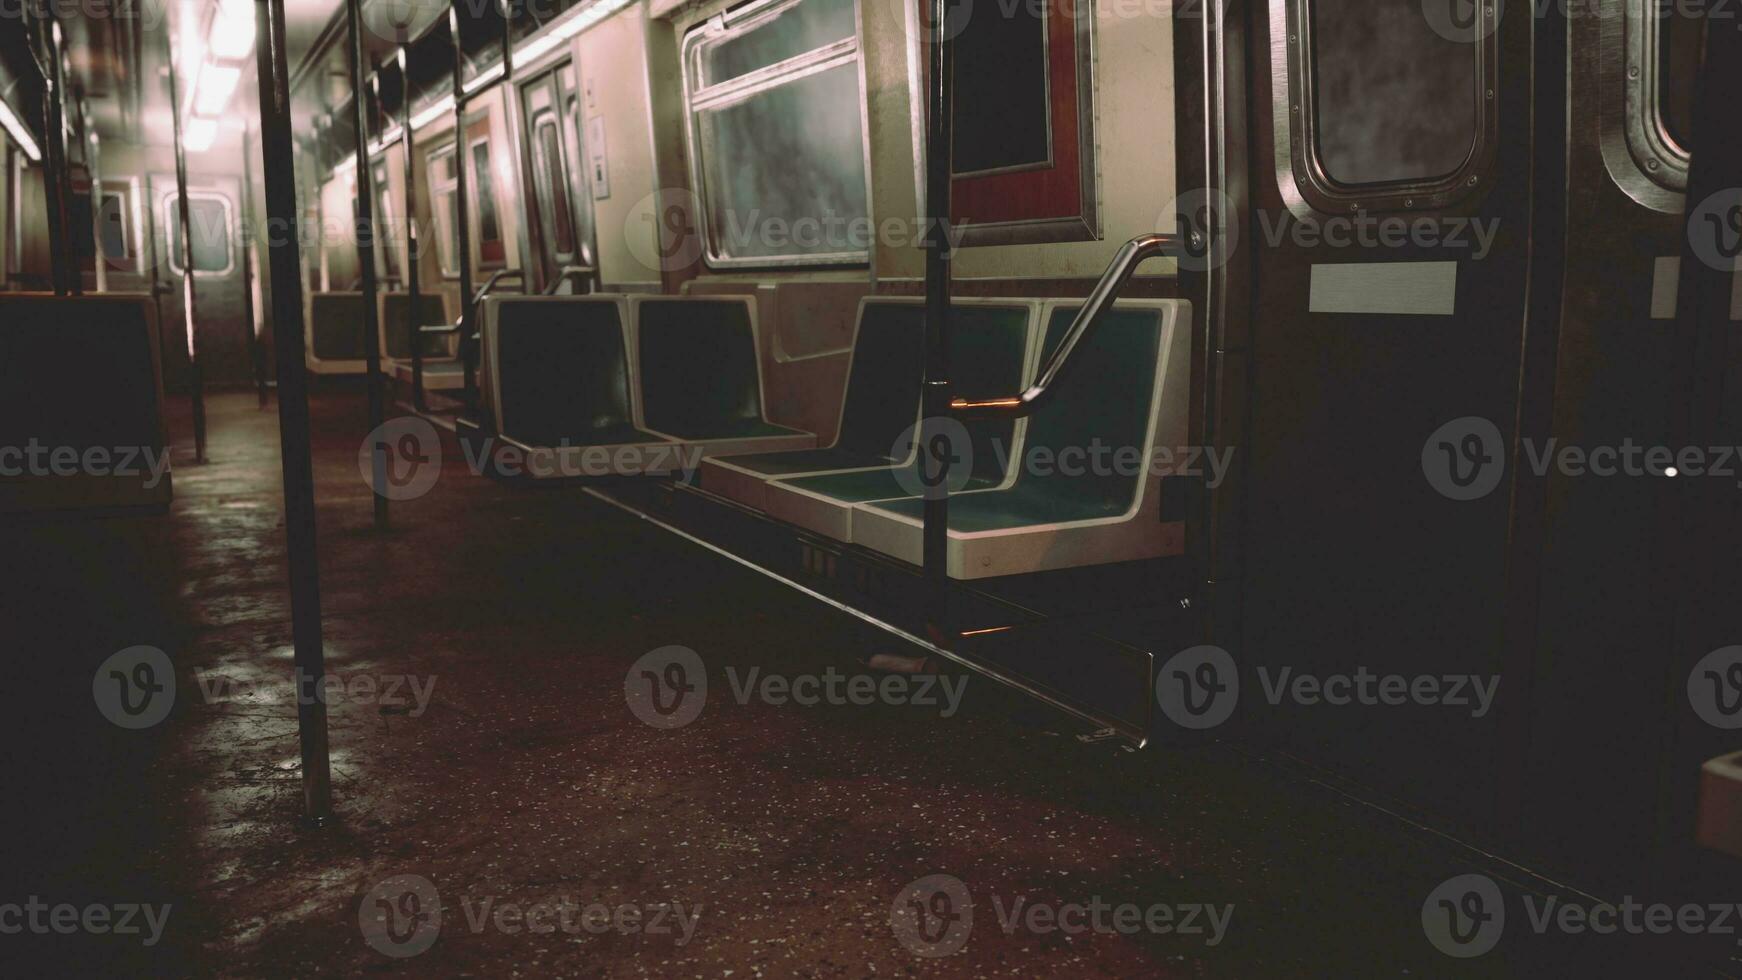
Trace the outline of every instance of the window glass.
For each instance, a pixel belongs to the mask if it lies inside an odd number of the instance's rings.
[[[565,256],[572,256],[575,250],[574,231],[562,162],[560,135],[552,116],[547,114],[537,125],[536,149],[542,182],[546,185],[544,197],[549,203],[549,216],[553,251]]]
[[[1328,179],[1343,186],[1438,179],[1457,171],[1469,157],[1478,138],[1480,44],[1464,38],[1448,38],[1434,28],[1418,0],[1311,0],[1312,74],[1318,162]],[[1425,0],[1464,11],[1469,10],[1469,0]]]
[[[376,237],[379,242],[386,276],[396,279],[401,275],[398,243],[401,238],[399,231],[399,220],[393,207],[386,164],[378,163],[374,170],[374,186],[378,202],[375,218]]]
[[[1043,164],[1051,159],[1046,4],[1019,4],[1006,16],[971,16],[955,42],[956,51],[952,151],[952,168],[957,175]]]
[[[502,237],[497,214],[488,142],[477,142],[472,147],[472,185],[475,191],[474,207],[478,217],[480,240],[484,242],[500,242]]]
[[[231,264],[227,205],[223,200],[210,197],[189,197],[189,225],[192,237],[193,265],[195,273],[219,273],[228,271]],[[170,232],[170,266],[179,275],[183,270],[184,246],[178,199],[173,195],[167,198],[166,218]]]
[[[686,75],[692,110],[692,138],[698,160],[696,174],[711,264],[863,263],[869,252],[863,109],[853,0],[792,0],[749,13],[734,27],[704,26],[691,36]],[[750,88],[717,84],[771,66],[784,66],[758,77]]]
[[[740,103],[702,114],[702,131],[706,147],[706,188],[711,233],[721,253],[739,257],[769,257],[865,251],[866,243],[850,241],[848,221],[867,215],[866,182],[860,133],[858,72],[851,63],[762,92]]]
[[[1657,101],[1660,122],[1670,143],[1685,154],[1692,128],[1693,105],[1698,73],[1703,54],[1707,18],[1701,6],[1681,0],[1655,0],[1658,7],[1656,21],[1658,54]]]
[[[444,276],[458,276],[459,270],[457,259],[458,243],[456,182],[453,166],[453,149],[450,145],[431,154],[429,158],[429,184],[434,207],[438,261]]]
[[[808,0],[802,3],[787,7],[763,21],[701,49],[702,85],[711,86],[790,59],[835,42],[856,37],[854,0]]]

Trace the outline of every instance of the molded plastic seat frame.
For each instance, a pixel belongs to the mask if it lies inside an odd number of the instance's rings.
[[[914,496],[903,487],[896,473],[919,465],[911,446],[908,456],[897,464],[787,475],[766,479],[763,492],[763,510],[772,517],[848,544],[854,541],[853,526],[858,504],[868,500],[895,499]],[[1017,378],[1003,380],[984,395],[1027,386],[1039,368],[1041,342],[1044,331],[1040,301],[1016,299],[961,299],[952,301],[952,308],[1005,309],[1022,312],[1027,317]],[[886,473],[895,493],[859,499],[844,499],[802,484],[826,483],[837,477],[881,478]],[[1005,453],[1009,461],[1020,460],[1027,426],[1026,420],[1015,420]],[[965,485],[977,489],[1002,489],[1010,487],[1016,478],[1015,466],[1008,466],[995,483],[976,482]],[[881,299],[885,303],[923,307],[923,299]],[[916,425],[919,417],[916,405]]]
[[[1161,314],[1160,335],[1143,457],[1131,505],[1118,516],[971,531],[949,530],[947,573],[952,579],[969,580],[1160,557],[1184,553],[1184,523],[1161,521],[1161,475],[1152,472],[1155,446],[1183,447],[1188,437],[1190,370],[1190,304],[1183,300],[1121,300],[1112,308],[1116,311],[1153,310]],[[892,509],[888,501],[856,504],[853,522],[854,543],[916,565],[922,562],[923,521],[918,516]],[[1049,301],[1042,315],[1043,331],[1057,310],[1080,308],[1080,300]],[[1010,492],[1010,487],[951,494],[952,501],[982,494]],[[1065,384],[1094,384],[1094,379],[1079,372]],[[916,502],[898,501],[892,507],[917,511]],[[1028,478],[1016,467],[1016,484]]]
[[[699,460],[699,453],[679,442],[650,432],[651,439],[596,445],[545,446],[515,436],[516,426],[526,423],[502,412],[501,347],[501,309],[504,303],[550,305],[552,316],[559,315],[562,308],[585,304],[605,304],[615,306],[622,337],[626,371],[631,393],[637,385],[636,358],[629,318],[631,314],[628,296],[601,294],[574,296],[540,296],[506,295],[486,297],[480,307],[483,348],[484,397],[501,443],[525,453],[523,472],[532,479],[572,479],[577,477],[664,476],[691,470]]]
[[[382,372],[397,381],[410,386],[413,380],[413,364],[409,357],[401,358],[390,353],[394,346],[389,339],[404,332],[403,316],[389,310],[390,301],[410,295],[401,291],[386,291],[378,295],[378,322]],[[442,337],[443,354],[426,353],[423,358],[425,390],[440,391],[464,388],[464,373],[450,338]],[[424,293],[419,296],[422,301],[440,300],[443,308],[442,318],[432,323],[420,323],[419,326],[432,326],[453,322],[446,310],[446,300],[438,293]]]
[[[708,493],[729,499],[757,511],[768,512],[768,483],[775,478],[807,476],[878,469],[891,465],[889,458],[854,460],[856,453],[840,449],[841,434],[846,427],[846,413],[853,391],[853,378],[861,352],[867,310],[874,305],[896,305],[923,308],[923,300],[907,297],[868,295],[860,299],[854,321],[854,332],[849,349],[845,386],[838,406],[835,440],[820,450],[783,454],[792,459],[813,461],[817,458],[835,456],[849,465],[820,465],[810,462],[793,469],[760,468],[752,464],[751,455],[711,457],[703,460],[701,485]],[[922,340],[916,337],[914,365],[923,373]],[[917,384],[910,426],[921,418]]]
[[[626,297],[631,335],[631,361],[634,366],[632,391],[636,426],[649,432],[688,446],[697,458],[719,455],[771,453],[815,448],[817,439],[814,434],[768,422],[765,407],[767,403],[762,372],[760,336],[754,298],[749,296],[675,296],[630,294]],[[750,361],[755,373],[757,420],[772,432],[747,437],[663,432],[647,420],[645,399],[646,379],[642,373],[648,369],[643,363],[643,309],[652,304],[701,307],[724,305],[743,308],[750,331]]]
[[[357,332],[360,343],[365,333],[362,316],[363,297],[360,291],[326,291],[307,293],[305,316],[305,341],[306,345],[305,364],[309,371],[322,375],[350,375],[367,373],[367,360],[360,352],[357,358],[322,358],[317,351],[316,328],[322,308],[354,300],[357,313]]]

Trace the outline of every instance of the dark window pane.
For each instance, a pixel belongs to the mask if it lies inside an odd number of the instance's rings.
[[[475,206],[478,213],[480,237],[482,241],[499,241],[501,237],[493,191],[493,175],[490,165],[489,143],[479,143],[472,146],[473,162],[472,174],[476,197]]]
[[[711,86],[781,62],[831,43],[856,36],[853,0],[808,0],[788,8],[755,28],[705,47],[701,55],[703,86]]]
[[[566,256],[572,256],[574,252],[574,232],[562,161],[559,133],[554,123],[548,118],[538,126],[538,147],[542,172],[546,183],[554,251]]]
[[[1679,0],[1658,0],[1658,113],[1662,125],[1671,142],[1685,151],[1691,134],[1694,93],[1703,52],[1707,18],[1698,6]]]
[[[227,223],[227,209],[222,201],[210,198],[189,198],[189,224],[192,232],[193,248],[193,267],[196,272],[223,272],[230,266],[229,229]],[[172,265],[178,271],[182,270],[183,241],[181,224],[178,218],[179,212],[172,196],[170,219]]]
[[[1419,0],[1311,0],[1317,159],[1331,181],[1348,185],[1431,179],[1452,174],[1468,159],[1477,139],[1478,75],[1478,45],[1465,39],[1448,39],[1434,29]],[[1425,0],[1429,3],[1450,5],[1453,14],[1470,9],[1469,0]]]
[[[104,193],[99,225],[105,256],[111,260],[129,260],[133,259],[128,224],[128,215],[124,197],[120,194]]]
[[[952,155],[954,173],[961,174],[1044,163],[1050,160],[1047,33],[1046,12],[1052,5],[1022,4],[1007,9],[1001,5],[984,5],[956,38],[955,103]]]

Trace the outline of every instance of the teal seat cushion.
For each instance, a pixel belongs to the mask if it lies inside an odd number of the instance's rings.
[[[1162,311],[1115,308],[1077,354],[1081,360],[1047,403],[1031,417],[1021,465],[1014,484],[1007,489],[952,495],[949,504],[949,530],[965,533],[1117,517],[1135,506],[1141,467],[1148,465],[1147,455],[1134,467],[1129,459],[1131,446],[1146,452],[1160,350]],[[1077,309],[1059,307],[1048,324],[1042,359],[1061,342]],[[923,500],[912,499],[873,504],[878,509],[918,519],[923,514]],[[1118,464],[1120,449],[1125,449],[1126,463]],[[1102,464],[1092,463],[1098,446]]]
[[[1001,396],[1021,388],[1025,382],[1029,311],[1024,307],[961,305],[951,310],[950,353],[955,393],[973,399]],[[917,462],[906,461],[894,466],[883,465],[871,472],[832,474],[783,480],[778,486],[791,486],[848,503],[912,496],[918,485]],[[1015,424],[1013,420],[974,420],[963,425],[968,437],[968,473],[965,480],[952,483],[961,490],[993,486],[1002,482],[1013,447]],[[889,452],[908,457],[911,447],[892,443]]]
[[[539,447],[606,445],[663,441],[633,425],[627,353],[618,304],[586,301],[564,302],[504,300],[496,309],[496,353],[499,388],[498,421],[505,435]]]
[[[773,478],[785,475],[839,470],[862,469],[888,465],[888,456],[857,453],[836,447],[741,455],[721,457],[720,461],[761,476]]]

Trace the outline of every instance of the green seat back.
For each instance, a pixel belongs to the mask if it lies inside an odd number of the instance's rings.
[[[628,364],[619,309],[617,303],[580,300],[570,302],[503,300],[496,309],[496,369],[499,382],[498,418],[505,434],[540,445],[550,445],[567,438],[574,445],[586,445],[594,434],[615,434],[633,426]]]
[[[895,461],[889,456],[896,442],[916,421],[924,374],[924,310],[919,305],[873,301],[864,304],[854,346],[836,447],[858,455]]]
[[[737,429],[762,418],[758,356],[748,306],[735,300],[647,299],[638,303],[639,367],[644,425],[651,429],[682,437],[703,436]]]
[[[362,293],[355,292],[312,293],[310,313],[315,358],[326,361],[361,360],[365,358],[365,319]]]
[[[1030,418],[1027,439],[1028,452],[1043,447],[1057,456],[1060,451],[1091,452],[1096,445],[1106,447],[1105,458],[1110,464],[1115,453],[1130,446],[1145,451],[1151,414],[1164,313],[1156,309],[1110,309],[1093,335],[1076,352],[1077,363],[1049,401]],[[1064,474],[1057,465],[1047,467],[1041,477],[1025,474],[1021,479],[1047,483],[1051,492],[1065,494],[1085,505],[1122,509],[1131,505],[1139,478],[1128,466],[1081,466],[1082,473]],[[1042,364],[1063,339],[1077,310],[1074,306],[1054,309],[1043,341]]]

